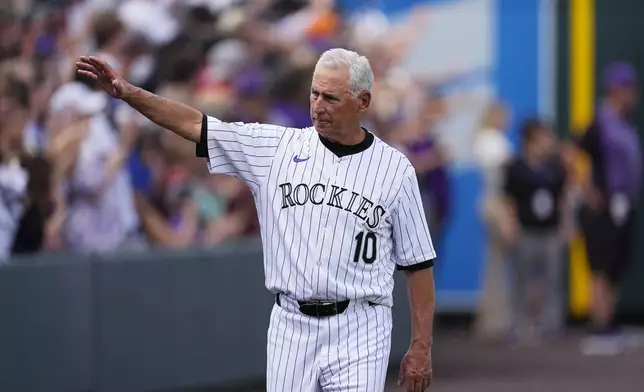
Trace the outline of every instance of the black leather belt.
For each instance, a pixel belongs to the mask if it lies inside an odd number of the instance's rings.
[[[328,317],[341,314],[347,309],[350,302],[350,300],[345,300],[341,301],[298,301],[299,309],[302,314],[312,317]],[[276,294],[276,304],[281,307],[280,294]],[[376,303],[369,301],[369,305],[373,307]]]

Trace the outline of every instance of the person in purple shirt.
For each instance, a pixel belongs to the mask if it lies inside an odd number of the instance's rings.
[[[426,214],[426,218],[432,235],[434,246],[439,249],[442,245],[444,229],[448,217],[450,196],[450,187],[447,166],[449,162],[448,154],[445,148],[439,141],[437,133],[437,125],[444,115],[444,108],[443,93],[432,90],[428,91],[417,119],[413,117],[402,121],[396,139],[391,141],[395,147],[405,154],[417,171],[417,176]]]
[[[434,138],[429,135],[424,139],[418,140],[409,144],[407,148],[411,156],[418,159],[419,163],[423,170],[419,174],[419,183],[421,187],[421,195],[425,200],[426,208],[429,208],[428,215],[429,224],[433,229],[434,236],[440,239],[440,234],[447,218],[447,214],[449,205],[449,182],[444,154],[441,147]],[[424,158],[428,156],[432,158]]]
[[[236,100],[229,109],[228,117],[241,121],[251,123],[256,122],[266,124],[270,109],[267,92],[265,87],[267,79],[267,76],[263,70],[257,68],[251,67],[240,72],[233,84],[233,88]]]
[[[614,316],[618,285],[633,256],[636,210],[642,183],[642,153],[636,129],[631,117],[637,105],[637,75],[632,66],[626,63],[613,63],[604,71],[605,96],[598,108],[594,120],[585,133],[575,141],[576,146],[585,152],[591,159],[591,181],[584,194],[579,213],[579,224],[585,239],[592,276],[591,290],[592,294],[590,314],[592,333],[583,343],[582,351],[587,354],[618,354],[624,347],[624,340],[617,332]]]
[[[271,92],[271,96],[272,104],[268,116],[269,123],[288,127],[301,128],[309,127],[312,125],[308,106],[310,91],[310,70],[294,68],[285,65],[286,69],[275,76],[276,81]]]

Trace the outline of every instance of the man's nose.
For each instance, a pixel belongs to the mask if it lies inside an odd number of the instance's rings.
[[[323,105],[316,101],[315,100],[312,104],[314,113],[316,113],[320,114],[325,112],[325,110],[324,105]]]

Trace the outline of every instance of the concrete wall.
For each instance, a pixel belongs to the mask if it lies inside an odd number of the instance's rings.
[[[0,391],[34,392],[39,391],[142,391],[203,386],[224,387],[233,385],[262,382],[265,372],[266,332],[273,299],[265,288],[260,242],[253,241],[209,250],[173,253],[167,251],[87,257],[60,255],[17,260],[0,269]],[[392,363],[397,364],[407,350],[410,326],[404,275],[396,274]]]

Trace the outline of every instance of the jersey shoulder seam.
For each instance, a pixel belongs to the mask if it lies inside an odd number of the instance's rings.
[[[408,177],[415,175],[415,170],[407,158],[402,153],[403,157],[402,158],[406,165],[402,170],[401,180],[395,195],[388,208],[389,210],[394,211],[398,206],[400,199],[400,194],[405,184],[404,184]]]

